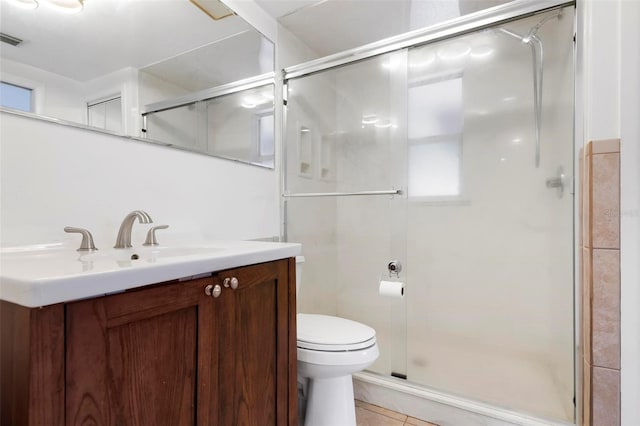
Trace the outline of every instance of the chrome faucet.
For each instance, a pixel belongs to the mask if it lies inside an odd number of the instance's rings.
[[[141,210],[135,210],[128,214],[124,219],[121,224],[118,234],[116,242],[114,248],[127,248],[132,247],[131,242],[131,235],[133,224],[136,218],[138,219],[139,223],[153,223],[153,222],[149,215],[145,212]]]

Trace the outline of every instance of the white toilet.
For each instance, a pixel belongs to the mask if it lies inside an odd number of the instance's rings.
[[[331,316],[297,313],[297,351],[298,381],[303,385],[306,404],[304,426],[356,426],[352,379],[351,375],[368,367],[378,358],[379,352],[374,329],[351,320]],[[297,256],[296,261],[296,289],[299,294],[304,256]]]

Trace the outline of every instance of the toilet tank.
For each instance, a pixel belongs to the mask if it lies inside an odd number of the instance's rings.
[[[296,299],[298,299],[298,296],[300,292],[300,288],[302,279],[302,275],[303,265],[305,261],[305,257],[303,256],[296,256]]]

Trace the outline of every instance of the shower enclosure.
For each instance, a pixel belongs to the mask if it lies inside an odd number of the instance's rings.
[[[299,300],[299,312],[338,315],[375,327],[382,355],[368,372],[411,387],[426,388],[541,418],[574,423],[573,238],[573,54],[574,6],[567,6],[487,25],[420,44],[408,45],[331,66],[285,69],[286,97],[284,223],[285,239],[302,243],[306,267]],[[378,291],[381,278],[405,282],[404,297],[381,296]],[[398,277],[389,278],[388,263],[395,259],[403,265]]]

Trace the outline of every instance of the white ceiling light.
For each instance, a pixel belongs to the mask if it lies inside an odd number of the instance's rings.
[[[83,0],[41,0],[44,4],[53,9],[60,12],[65,13],[72,14],[81,12],[83,9]]]
[[[425,68],[429,66],[433,63],[434,63],[436,58],[435,54],[434,54],[430,52],[426,57],[415,60],[410,63],[410,68],[415,69],[421,68]]]
[[[400,57],[396,56],[392,56],[386,61],[381,64],[381,68],[389,70],[393,70],[401,66],[402,66],[404,61]]]
[[[273,89],[266,89],[260,93],[260,95],[265,101],[266,102],[272,102],[274,99]]]
[[[9,3],[17,7],[24,9],[36,9],[38,6],[38,2],[35,0],[7,0]]]
[[[373,124],[377,123],[378,121],[378,119],[376,115],[369,115],[367,116],[363,116],[361,123],[364,125]]]
[[[481,59],[486,58],[492,55],[494,51],[494,49],[488,46],[480,46],[473,48],[473,49],[470,54],[470,56],[476,59]]]
[[[460,43],[456,43],[442,48],[438,50],[438,57],[443,60],[448,61],[452,61],[462,59],[470,53],[471,49],[470,47],[464,44]]]
[[[263,93],[256,93],[245,96],[241,102],[241,107],[251,109],[264,104],[273,102],[272,96],[271,99]]]

